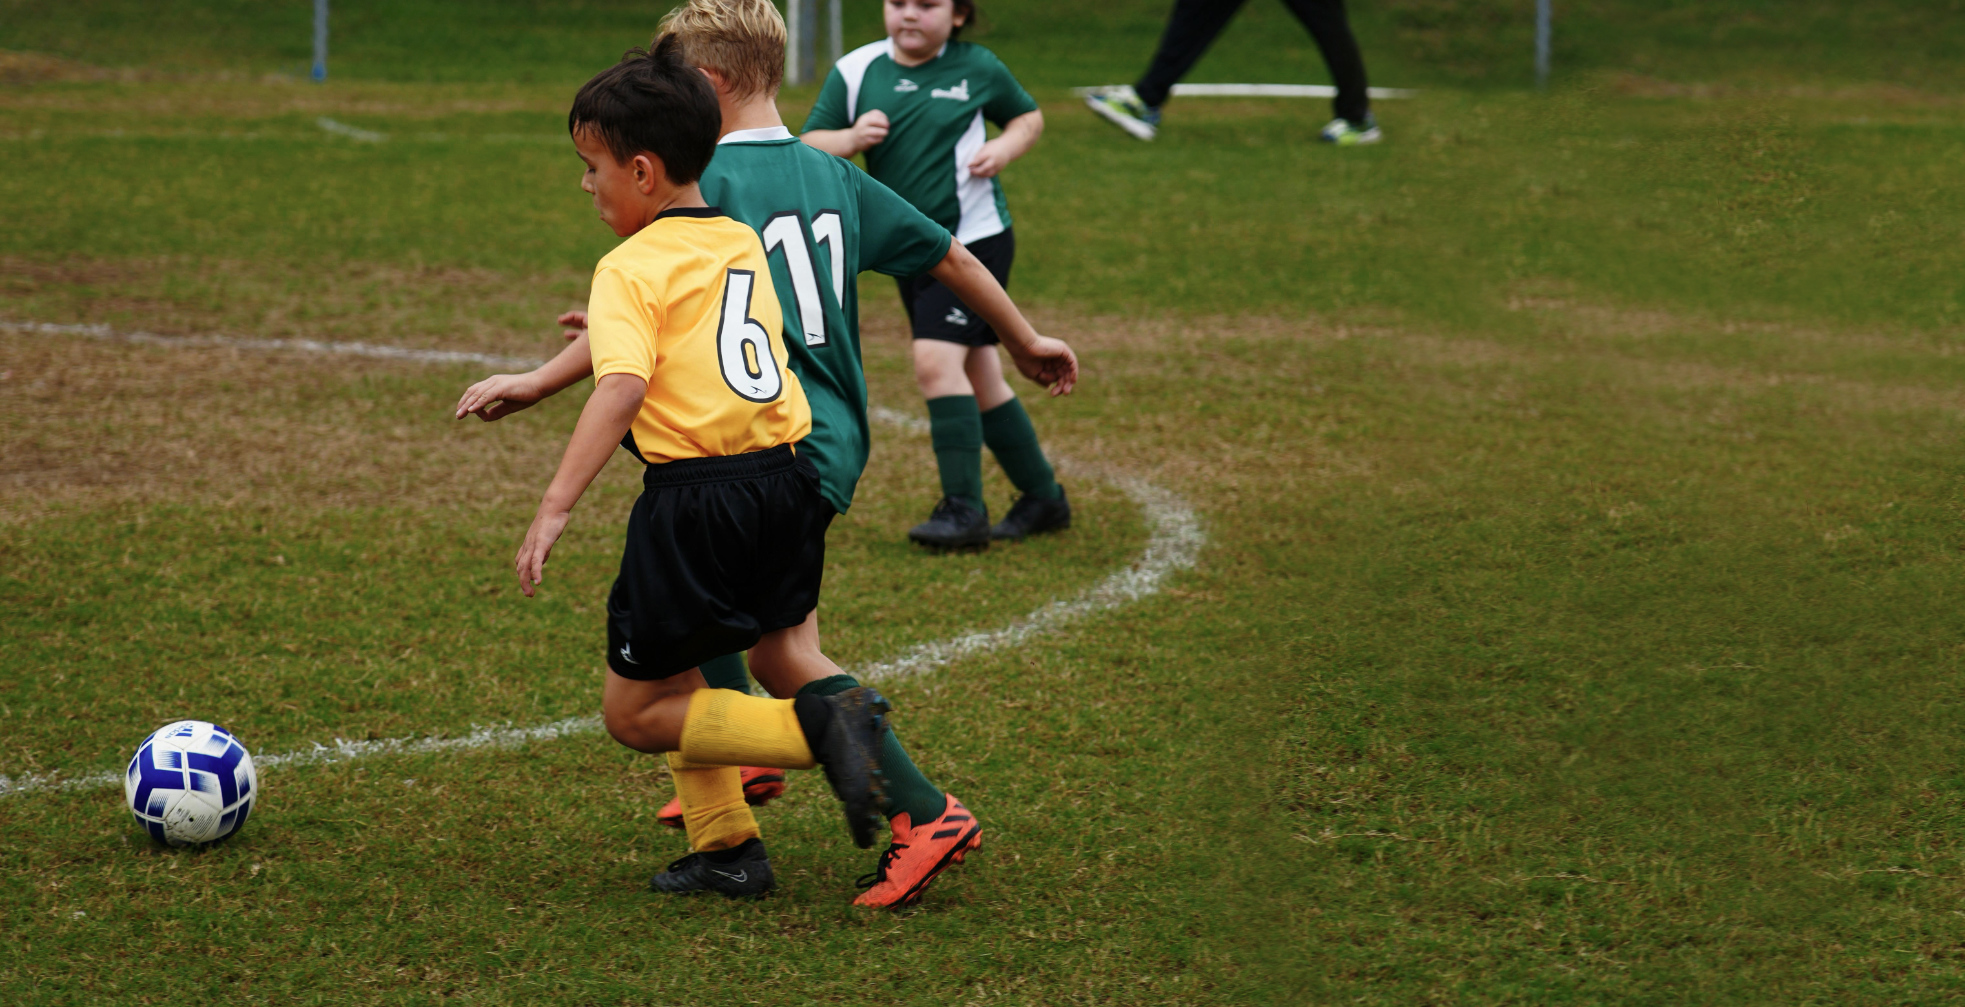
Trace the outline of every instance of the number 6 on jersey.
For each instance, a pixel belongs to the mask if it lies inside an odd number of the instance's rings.
[[[783,382],[779,366],[772,352],[770,335],[760,323],[749,316],[755,279],[755,272],[731,268],[727,270],[727,279],[716,341],[721,373],[728,386],[742,398],[755,402],[771,402],[781,395]]]

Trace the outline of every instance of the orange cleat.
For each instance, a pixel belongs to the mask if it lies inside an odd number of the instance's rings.
[[[761,806],[785,793],[787,780],[784,769],[753,767],[741,767],[742,787],[746,803],[752,806]],[[663,825],[679,829],[684,828],[683,812],[678,798],[673,798],[658,811],[658,822]]]
[[[869,889],[854,900],[856,905],[896,908],[904,907],[918,900],[935,878],[950,864],[962,862],[966,855],[981,846],[981,827],[962,803],[950,794],[945,810],[938,819],[918,828],[912,826],[905,812],[891,820],[892,842],[880,858],[877,871],[859,879],[858,886]]]

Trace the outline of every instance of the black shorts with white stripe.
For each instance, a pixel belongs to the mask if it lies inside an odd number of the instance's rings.
[[[910,320],[913,338],[952,342],[968,346],[989,346],[999,343],[996,333],[948,288],[929,274],[908,278],[896,278],[901,298]],[[1007,290],[1015,248],[1013,232],[1007,229],[1000,233],[965,246]]]

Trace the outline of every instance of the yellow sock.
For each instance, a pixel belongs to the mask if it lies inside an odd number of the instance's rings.
[[[729,689],[709,688],[696,690],[691,697],[680,740],[680,751],[689,762],[703,764],[770,766],[794,769],[809,769],[817,765],[793,710],[793,701],[749,696]]]
[[[740,769],[735,766],[689,762],[679,752],[669,752],[667,757],[682,810],[689,843],[697,852],[710,852],[732,848],[760,834],[757,823],[743,796]]]

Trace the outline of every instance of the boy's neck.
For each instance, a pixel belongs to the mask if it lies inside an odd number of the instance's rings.
[[[722,123],[720,136],[742,130],[783,127],[784,122],[776,104],[776,94],[753,95],[742,99],[731,99],[719,88],[718,95],[722,116]]]
[[[897,44],[893,46],[892,57],[896,64],[910,68],[922,65],[938,57],[946,47],[947,42],[945,41],[933,49],[922,54],[911,54]]]
[[[699,185],[693,182],[686,185],[671,188],[665,193],[658,193],[644,205],[645,220],[641,223],[644,228],[655,220],[662,213],[673,209],[702,208],[708,205],[701,195]]]

